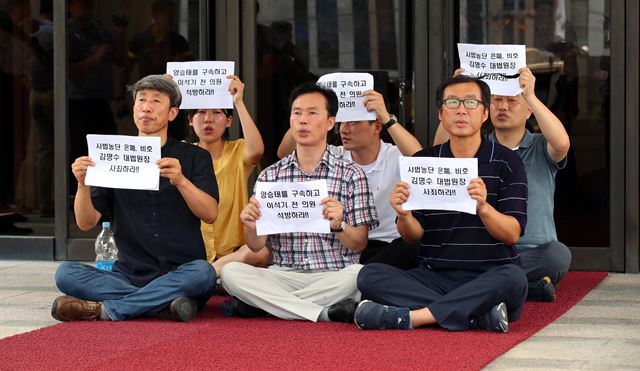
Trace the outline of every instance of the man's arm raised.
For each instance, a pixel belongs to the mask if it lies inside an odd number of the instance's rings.
[[[388,131],[401,153],[405,156],[411,156],[422,149],[422,147],[418,140],[399,123],[397,123],[388,128]],[[390,121],[391,117],[386,108],[383,95],[373,90],[368,90],[363,92],[364,104],[367,110],[375,112],[377,120],[384,124]]]
[[[546,105],[539,100],[535,94],[535,77],[529,68],[524,67],[519,70],[520,75],[519,80],[520,86],[523,90],[522,95],[534,114],[541,131],[547,142],[547,150],[551,158],[557,163],[563,160],[566,156],[570,147],[570,139],[561,121],[548,109]]]

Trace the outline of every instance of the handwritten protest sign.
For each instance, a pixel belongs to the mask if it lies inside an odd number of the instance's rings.
[[[234,62],[222,61],[199,61],[197,62],[171,62],[167,63],[167,74],[170,74],[179,86],[182,96],[182,101],[180,109],[215,108],[233,108],[233,104],[232,97],[228,91],[231,80],[225,77],[234,74]]]
[[[490,86],[491,94],[497,95],[510,96],[519,95],[522,91],[519,85],[518,72],[519,68],[526,67],[526,50],[525,45],[497,45],[495,44],[483,45],[458,43],[458,48],[460,60],[460,67],[464,69],[463,74],[473,76],[479,77]]]
[[[364,104],[364,97],[362,97],[362,93],[367,90],[373,89],[373,75],[366,73],[332,73],[321,76],[317,84],[325,87],[334,90],[338,98],[339,106],[338,112],[336,118],[336,122],[371,120],[376,120],[375,112],[368,112]]]
[[[326,180],[317,180],[305,182],[256,182],[255,189],[255,196],[260,203],[261,216],[256,223],[256,229],[257,235],[261,235],[294,232],[330,233],[329,221],[323,218],[322,211],[323,207],[319,202],[328,195]]]
[[[408,201],[403,204],[403,210],[418,210],[422,209],[459,211],[471,214],[476,214],[476,201],[469,196],[467,188],[471,179],[478,177],[478,171],[477,158],[449,158],[427,157],[407,157],[401,156],[399,160],[401,176],[401,180],[410,185]]]
[[[110,188],[145,190],[159,190],[159,169],[156,163],[161,157],[160,137],[147,137],[112,135],[87,135],[88,154],[96,165],[88,168],[85,180],[85,184],[92,186],[98,186]]]

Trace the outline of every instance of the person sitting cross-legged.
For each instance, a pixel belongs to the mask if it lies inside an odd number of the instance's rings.
[[[490,89],[483,81],[466,76],[457,76],[445,80],[437,90],[436,100],[442,125],[449,134],[451,140],[439,146],[418,152],[414,157],[435,157],[478,158],[478,177],[471,180],[467,187],[468,194],[476,203],[476,214],[442,210],[427,210],[407,211],[402,209],[409,196],[409,185],[399,181],[390,195],[390,202],[397,214],[397,227],[403,239],[409,242],[419,242],[418,253],[421,263],[417,268],[406,271],[387,265],[377,263],[365,265],[358,275],[358,287],[364,299],[355,310],[355,324],[362,329],[407,329],[436,324],[452,331],[480,329],[502,332],[508,331],[508,322],[519,319],[527,291],[526,277],[519,264],[519,257],[513,246],[526,226],[527,180],[522,162],[518,156],[507,148],[484,139],[479,131],[489,114]]]
[[[210,223],[216,221],[218,192],[211,157],[207,151],[191,144],[178,141],[167,136],[168,124],[176,117],[181,100],[179,88],[173,80],[159,75],[150,75],[136,82],[131,89],[134,100],[133,117],[140,136],[160,136],[162,158],[157,162],[160,176],[158,191],[119,189],[86,186],[85,179],[88,167],[95,165],[89,156],[80,156],[71,166],[78,183],[74,206],[76,222],[79,228],[86,231],[92,229],[105,214],[113,215],[115,224],[115,240],[120,253],[112,271],[104,271],[88,265],[68,261],[61,264],[55,275],[56,286],[67,295],[56,298],[52,306],[52,316],[59,321],[100,320],[120,321],[148,315],[159,315],[185,322],[191,320],[213,294],[216,277],[215,270],[206,259],[206,253],[200,230],[200,220]]]
[[[362,266],[358,263],[361,251],[366,247],[368,231],[378,226],[378,220],[373,198],[364,173],[361,168],[328,150],[326,141],[327,133],[334,126],[338,105],[337,97],[333,91],[312,83],[300,85],[292,92],[290,100],[290,119],[291,131],[297,147],[294,152],[261,172],[257,180],[263,182],[301,182],[313,180],[326,181],[328,194],[322,201],[324,218],[330,221],[331,233],[282,233],[269,235],[274,262],[268,269],[237,262],[229,262],[221,270],[221,281],[224,288],[233,298],[231,305],[231,314],[247,314],[247,306],[253,314],[262,311],[283,319],[352,322],[354,310],[360,294],[356,286],[356,277]],[[246,245],[255,252],[260,251],[266,244],[267,236],[257,236],[256,223],[261,217],[261,205],[256,198],[252,197],[240,216],[244,226]]]

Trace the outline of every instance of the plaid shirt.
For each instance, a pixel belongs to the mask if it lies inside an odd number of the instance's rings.
[[[362,170],[350,161],[325,150],[323,157],[311,175],[306,175],[301,169],[297,161],[296,152],[286,157],[262,171],[258,177],[258,181],[269,182],[301,182],[315,180],[327,180],[328,195],[335,197],[342,205],[344,214],[343,219],[351,226],[356,227],[365,225],[370,230],[378,227],[378,218],[374,204],[374,199],[367,182],[367,178]],[[334,233],[297,233],[283,233],[270,236],[273,255],[273,261],[275,265],[307,270],[339,270],[354,263],[358,263],[360,253],[353,251],[342,245]]]

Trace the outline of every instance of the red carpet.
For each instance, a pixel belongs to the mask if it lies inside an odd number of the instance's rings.
[[[265,369],[479,369],[538,331],[568,310],[607,276],[604,272],[570,272],[558,288],[558,300],[555,304],[527,302],[521,320],[511,323],[508,334],[474,331],[450,333],[439,328],[427,328],[410,331],[362,331],[349,324],[285,321],[271,318],[261,319],[244,319],[224,317],[218,307],[223,298],[213,298],[203,313],[187,324],[148,319],[117,323],[105,322],[81,322],[61,324],[0,340],[0,369],[15,370],[61,369]]]

